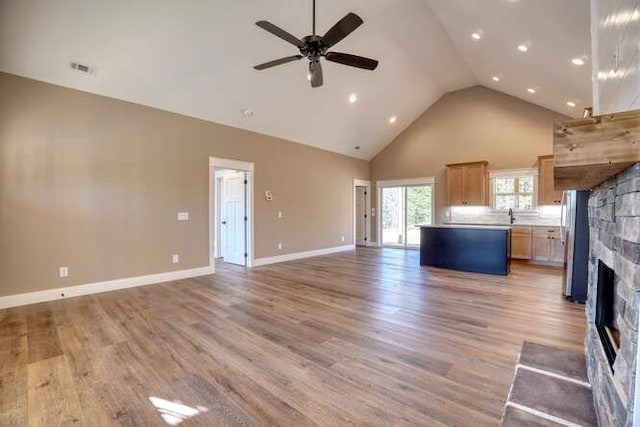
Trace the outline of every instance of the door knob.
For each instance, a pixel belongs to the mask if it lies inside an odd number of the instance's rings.
[[[222,221],[222,225],[226,225],[228,223],[226,221]]]

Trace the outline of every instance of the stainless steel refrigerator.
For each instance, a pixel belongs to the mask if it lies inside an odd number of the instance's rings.
[[[561,209],[561,240],[565,249],[565,259],[563,273],[564,294],[567,299],[580,303],[585,303],[587,296],[588,273],[589,239],[588,202],[590,191],[564,191]]]

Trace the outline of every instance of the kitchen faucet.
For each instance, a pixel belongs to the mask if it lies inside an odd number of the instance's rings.
[[[510,208],[509,207],[508,214],[510,218],[510,224],[513,224],[515,222],[516,218],[514,217],[513,210],[514,209]]]

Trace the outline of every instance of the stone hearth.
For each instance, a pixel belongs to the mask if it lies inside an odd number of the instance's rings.
[[[633,417],[638,333],[638,311],[640,307],[640,162],[592,191],[589,202],[590,245],[589,294],[587,304],[588,327],[585,342],[587,365],[589,377],[593,390],[594,401],[599,424],[603,426],[622,426],[631,425]],[[612,367],[608,361],[597,330],[594,323],[598,280],[598,264],[600,260],[614,271],[615,293],[614,297],[615,311],[615,324],[620,333],[620,347]]]

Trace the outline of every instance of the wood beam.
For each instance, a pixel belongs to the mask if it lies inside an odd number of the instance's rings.
[[[578,189],[583,190],[594,188],[608,179],[640,161],[640,111],[635,111],[594,117],[592,118],[558,122],[554,124],[554,182],[556,190]]]

